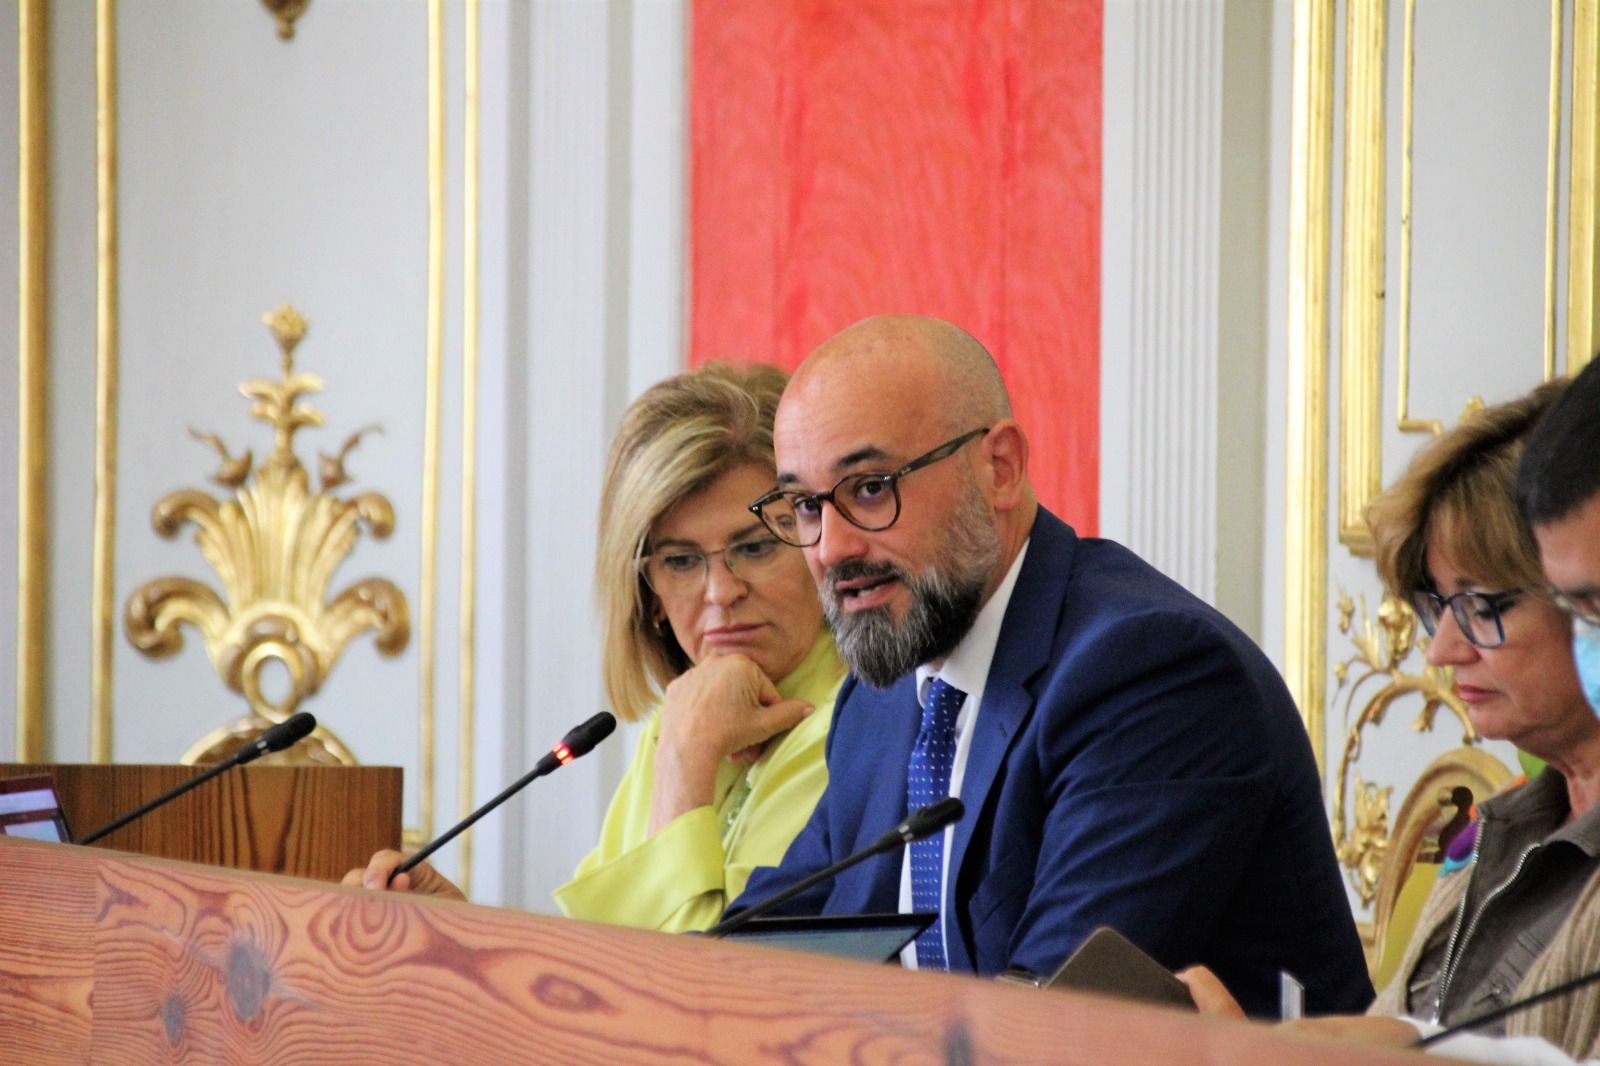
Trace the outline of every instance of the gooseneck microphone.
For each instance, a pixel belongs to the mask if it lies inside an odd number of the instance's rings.
[[[616,719],[609,712],[601,712],[571,730],[543,756],[532,770],[403,862],[389,875],[388,882],[392,882],[395,876],[409,871],[472,825],[536,779],[546,775],[588,753],[616,729]]]
[[[1600,980],[1600,970],[1596,970],[1498,1008],[1490,1010],[1446,1028],[1429,1036],[1418,1039],[1412,1046],[1420,1048],[1429,1046],[1459,1034],[1496,1021],[1539,1003],[1566,995],[1582,987]]]
[[[138,808],[91,832],[75,839],[73,844],[84,845],[94,842],[232,768],[246,764],[266,754],[287,749],[312,732],[317,725],[313,714],[300,711],[286,720],[271,727],[234,753],[228,760],[214,765],[203,773],[161,794]]]
[[[943,830],[963,817],[965,808],[959,798],[948,797],[919,809],[865,848],[804,878],[785,889],[728,918],[706,930],[705,936],[716,938],[723,937],[772,910],[804,891],[875,855],[895,849]]]

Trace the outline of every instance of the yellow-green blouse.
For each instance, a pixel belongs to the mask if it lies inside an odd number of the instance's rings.
[[[671,932],[704,929],[715,923],[728,903],[738,896],[755,866],[776,865],[809,817],[827,782],[824,748],[834,701],[845,672],[826,626],[803,662],[777,685],[782,696],[812,702],[817,710],[769,747],[759,760],[746,768],[725,760],[717,771],[713,804],[684,812],[652,837],[647,836],[653,786],[654,756],[660,733],[659,706],[650,716],[631,763],[610,803],[597,846],[579,865],[572,880],[552,893],[556,904],[570,917]]]

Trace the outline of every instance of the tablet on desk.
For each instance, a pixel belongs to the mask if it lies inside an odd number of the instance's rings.
[[[65,817],[58,800],[53,776],[49,774],[0,779],[0,834],[54,842],[70,842],[71,838]]]
[[[1195,1006],[1188,987],[1167,969],[1112,928],[1103,926],[1094,930],[1084,942],[1061,966],[1045,986],[1101,994],[1148,1003],[1194,1010]]]
[[[889,962],[938,917],[935,912],[810,917],[778,917],[758,918],[727,934],[725,939],[852,959],[876,962]]]

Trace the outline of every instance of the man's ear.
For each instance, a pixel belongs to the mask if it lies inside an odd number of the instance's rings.
[[[1027,469],[1029,453],[1028,441],[1019,424],[1014,419],[1005,419],[995,424],[984,438],[984,450],[990,475],[991,503],[998,511],[1014,510],[1028,499]]]

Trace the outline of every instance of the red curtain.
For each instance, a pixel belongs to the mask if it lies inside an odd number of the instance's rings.
[[[1101,148],[1102,0],[696,0],[691,13],[690,359],[760,360],[793,368],[815,345],[858,318],[885,312],[932,314],[968,328],[995,355],[1033,447],[1032,474],[1043,502],[1087,534],[1097,525],[1099,410],[1099,251]]]

